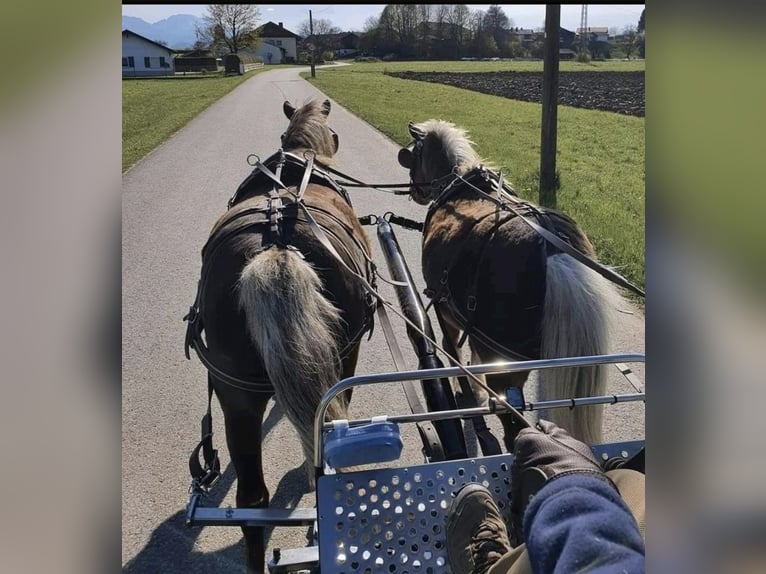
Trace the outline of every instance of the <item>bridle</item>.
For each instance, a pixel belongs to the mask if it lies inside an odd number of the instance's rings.
[[[454,187],[454,183],[460,179],[456,166],[448,173],[432,180],[419,182],[414,178],[417,171],[423,172],[422,167],[422,153],[424,145],[423,139],[415,138],[411,144],[413,147],[412,152],[412,162],[409,170],[411,191],[410,196],[414,199],[412,190],[416,191],[420,199],[433,202],[429,207],[429,211],[441,202],[444,195],[448,190]],[[426,185],[428,189],[423,189]]]

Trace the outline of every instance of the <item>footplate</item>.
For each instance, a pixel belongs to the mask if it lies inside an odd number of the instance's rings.
[[[509,516],[510,470],[512,455],[504,455],[435,463],[403,468],[373,470],[319,477],[317,485],[320,566],[322,571],[340,574],[357,574],[361,572],[421,572],[425,574],[450,573],[445,542],[445,517],[455,492],[463,485],[471,482],[480,483],[490,490],[507,522]],[[618,456],[629,457],[639,451],[645,442],[635,441],[593,446],[592,450],[598,459],[603,461]]]

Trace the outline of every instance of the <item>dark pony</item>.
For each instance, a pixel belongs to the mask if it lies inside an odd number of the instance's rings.
[[[313,420],[320,398],[335,382],[354,374],[361,336],[372,327],[371,301],[354,272],[371,279],[369,243],[346,194],[323,169],[338,149],[338,139],[327,123],[331,102],[312,101],[297,109],[285,101],[283,109],[290,122],[282,138],[282,149],[260,164],[236,191],[225,214],[216,222],[202,253],[203,264],[190,339],[209,371],[209,380],[223,410],[228,448],[237,476],[237,507],[268,507],[269,497],[262,470],[262,418],[272,394],[298,433],[307,469],[313,469]],[[264,561],[263,528],[244,527],[249,568],[262,572]],[[330,407],[331,419],[345,418],[350,394]],[[301,456],[297,453],[283,452],[285,456]]]
[[[446,121],[431,120],[409,127],[415,144],[399,152],[399,163],[410,171],[410,195],[418,204],[430,204],[423,234],[422,268],[428,291],[441,318],[445,346],[457,348],[467,336],[475,363],[606,354],[610,298],[616,291],[603,277],[546,241],[532,226],[541,226],[592,258],[596,256],[590,242],[574,221],[559,211],[541,208],[519,199],[500,177],[482,163],[465,131]],[[538,396],[541,400],[602,395],[606,386],[603,367],[541,370]],[[545,415],[588,444],[601,442],[602,411],[600,405],[565,409],[554,409]],[[498,392],[525,385],[528,373],[487,376],[489,387]],[[517,430],[509,416],[502,416],[508,448]]]

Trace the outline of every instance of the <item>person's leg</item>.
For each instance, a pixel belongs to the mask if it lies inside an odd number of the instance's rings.
[[[645,475],[635,470],[623,469],[609,470],[606,474],[614,483],[623,499],[635,518],[642,536],[645,541]]]
[[[487,572],[487,574],[533,574],[529,558],[525,544],[521,544],[506,554],[495,563]]]
[[[458,491],[447,514],[446,523],[446,541],[448,558],[453,574],[486,574],[492,566],[512,549],[508,537],[506,526],[499,509],[488,489],[478,483],[470,483]]]
[[[614,483],[637,522],[642,536],[645,540],[645,475],[634,470],[622,469],[617,469],[605,473]],[[525,544],[521,544],[503,556],[488,570],[486,574],[533,574]]]

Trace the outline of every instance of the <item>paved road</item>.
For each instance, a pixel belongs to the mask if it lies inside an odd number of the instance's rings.
[[[183,518],[189,480],[186,458],[198,439],[199,420],[206,403],[205,371],[195,357],[188,362],[183,355],[184,315],[193,300],[200,267],[199,252],[215,219],[221,214],[230,195],[251,170],[244,160],[252,152],[264,158],[275,152],[287,122],[281,111],[284,99],[300,104],[309,97],[325,96],[298,76],[299,69],[270,71],[253,77],[208,109],[123,176],[123,440],[122,557],[124,571],[134,573],[244,572],[240,529],[231,527],[185,528]],[[406,174],[396,161],[397,145],[334,102],[329,121],[340,137],[338,167],[364,181],[404,181]],[[300,449],[294,432],[273,402],[267,413],[264,446],[266,477],[274,507],[313,506],[315,500],[301,471]],[[405,396],[396,384],[356,390],[352,410],[353,417],[408,412]],[[421,220],[426,210],[405,198],[368,190],[350,190],[358,214],[393,212]],[[622,406],[614,408],[607,420],[607,440],[643,438],[643,407]],[[615,350],[644,352],[644,316],[626,302],[617,302],[622,317]],[[379,327],[371,340],[363,345],[359,373],[381,372],[395,369]],[[216,489],[216,504],[234,506],[233,470],[229,466],[220,410],[214,405],[215,437],[226,473]],[[419,268],[419,235],[396,227],[398,239],[420,289],[423,283]],[[305,530],[277,528],[270,535],[269,547],[295,548],[305,545]],[[404,464],[422,463],[416,433],[405,427]],[[626,393],[631,389],[617,377],[609,390]],[[416,368],[416,359],[405,343],[403,347],[410,367]],[[373,229],[369,228],[381,267],[385,267]],[[395,329],[402,341],[407,341],[402,323],[395,319]],[[383,295],[394,301],[391,288],[382,284]]]

